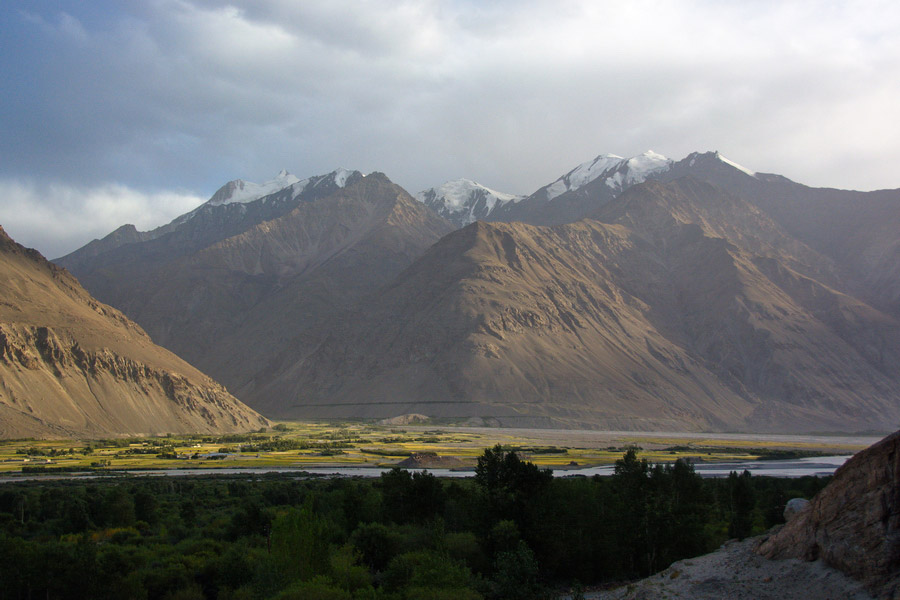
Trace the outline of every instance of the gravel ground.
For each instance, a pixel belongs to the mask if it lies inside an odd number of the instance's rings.
[[[741,542],[733,541],[727,543],[719,550],[707,555],[678,562],[656,575],[611,591],[585,593],[585,599],[620,600],[677,600],[871,600],[872,596],[867,593],[860,583],[818,561],[808,562],[797,560],[769,560],[758,555],[753,551],[761,538],[750,538]]]

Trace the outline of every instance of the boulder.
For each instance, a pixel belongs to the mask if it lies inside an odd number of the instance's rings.
[[[783,514],[785,521],[789,522],[795,518],[799,513],[808,508],[809,504],[809,500],[802,498],[793,498],[787,502]]]
[[[790,520],[761,543],[756,551],[770,559],[797,558],[811,561],[818,559],[860,581],[873,593],[882,598],[900,597],[900,432],[896,432],[856,455],[836,471],[832,482],[815,497],[806,508],[796,512]]]

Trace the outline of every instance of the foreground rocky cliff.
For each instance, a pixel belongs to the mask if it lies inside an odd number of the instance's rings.
[[[837,471],[828,486],[796,512],[786,510],[787,524],[774,529],[767,535],[741,541],[732,540],[714,553],[677,562],[656,575],[611,591],[588,594],[587,598],[613,600],[647,600],[659,598],[682,598],[694,600],[775,600],[900,598],[900,431],[853,457]]]
[[[773,559],[796,558],[810,561],[818,559],[864,583],[869,590],[883,598],[900,598],[900,431],[852,458],[836,472],[833,481],[790,521],[761,544],[758,551],[762,555]]]
[[[12,241],[0,226],[0,437],[87,437],[185,432],[209,433],[253,430],[268,425],[269,421],[237,400],[217,383],[170,352],[155,345],[141,328],[116,310],[93,299],[68,272],[48,262],[41,255]]]

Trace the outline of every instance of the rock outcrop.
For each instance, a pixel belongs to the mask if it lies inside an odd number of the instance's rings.
[[[864,583],[871,592],[882,598],[900,597],[900,430],[852,458],[836,472],[833,481],[813,499],[808,507],[797,514],[792,520],[761,543],[757,551],[762,555],[772,559],[797,558],[811,561],[818,559]]]

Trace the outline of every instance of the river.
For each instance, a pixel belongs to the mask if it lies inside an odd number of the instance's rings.
[[[109,478],[123,475],[152,477],[169,476],[241,475],[255,476],[273,473],[301,476],[308,475],[327,477],[376,477],[391,469],[375,467],[319,467],[297,468],[260,467],[226,468],[207,469],[188,468],[182,469],[134,470],[113,471],[100,474],[94,472],[76,473],[13,475],[0,475],[0,483],[10,482],[86,478]],[[785,460],[744,461],[708,463],[695,463],[695,471],[703,477],[726,477],[733,471],[741,472],[746,469],[754,475],[792,478],[806,476],[829,476],[851,456],[824,456]],[[613,474],[613,465],[592,467],[560,469],[554,471],[555,477],[588,476],[608,476]],[[438,477],[461,478],[473,476],[474,470],[426,469],[430,473]],[[413,473],[425,469],[408,469]]]

